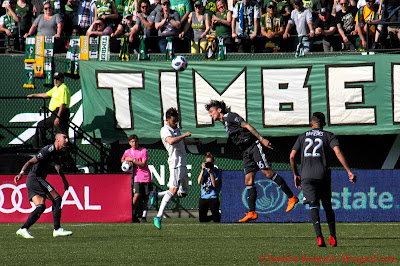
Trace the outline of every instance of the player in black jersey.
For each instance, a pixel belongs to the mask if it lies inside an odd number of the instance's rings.
[[[339,147],[339,143],[335,135],[328,131],[324,131],[323,128],[325,125],[325,115],[320,112],[315,112],[312,117],[310,122],[312,129],[300,135],[293,147],[290,156],[290,162],[293,172],[295,185],[298,189],[302,188],[304,196],[303,200],[305,204],[309,204],[311,219],[316,233],[318,246],[322,247],[326,247],[321,230],[319,211],[321,201],[325,212],[330,234],[329,243],[333,246],[337,246],[335,223],[335,216],[331,202],[331,173],[328,162],[326,158],[326,150],[330,148],[335,152],[336,156],[347,172],[349,177],[349,182],[356,183],[356,177],[351,171],[347,164],[346,160]],[[301,177],[298,171],[295,161],[295,156],[298,151],[301,151]]]
[[[62,170],[61,166],[65,153],[65,149],[68,142],[68,135],[64,133],[57,133],[55,143],[42,148],[37,155],[25,163],[21,171],[14,179],[16,185],[30,165],[34,164],[28,175],[26,183],[28,191],[28,198],[36,205],[36,209],[30,214],[27,220],[21,228],[15,233],[24,238],[34,238],[28,231],[29,227],[33,225],[40,217],[46,208],[45,201],[47,198],[53,202],[52,208],[54,223],[53,237],[72,235],[72,232],[64,229],[60,226],[62,198],[46,179],[47,175],[49,171],[48,166],[54,166],[63,181],[65,190],[68,190],[69,184]]]
[[[266,158],[265,149],[267,148],[272,149],[271,143],[260,135],[257,130],[248,123],[239,115],[230,111],[230,110],[223,101],[212,100],[205,107],[214,121],[218,120],[223,123],[229,137],[235,145],[237,145],[243,152],[243,160],[245,175],[245,183],[248,194],[248,199],[249,211],[243,219],[239,220],[239,222],[245,222],[257,219],[257,214],[255,210],[257,197],[257,191],[254,182],[257,171],[261,170],[266,177],[273,180],[282,190],[286,194],[289,199],[286,211],[287,212],[294,208],[295,204],[298,202],[298,198],[294,195],[282,177],[274,172]]]

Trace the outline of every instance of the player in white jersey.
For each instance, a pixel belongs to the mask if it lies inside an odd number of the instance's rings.
[[[183,136],[178,125],[179,117],[178,111],[174,108],[169,108],[166,112],[166,125],[161,129],[160,133],[162,141],[169,155],[168,160],[170,175],[168,184],[169,190],[159,193],[157,197],[162,197],[162,199],[158,213],[156,217],[154,217],[154,223],[157,228],[161,230],[161,222],[165,208],[173,196],[177,195],[180,197],[186,197],[188,193],[188,178],[186,164],[186,153],[184,139],[191,136],[191,132],[186,132]]]

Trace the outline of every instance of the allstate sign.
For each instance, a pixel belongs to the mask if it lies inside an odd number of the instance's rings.
[[[362,170],[358,171],[354,171],[358,178],[356,184],[351,184],[348,180],[346,171],[332,171],[332,206],[335,211],[336,217],[336,221],[343,222],[379,222],[400,221],[400,171],[396,170]],[[257,173],[255,184],[256,184],[258,195],[256,205],[256,210],[258,214],[258,218],[255,222],[309,222],[309,210],[308,205],[300,204],[303,197],[302,191],[295,188],[293,182],[293,176],[291,171],[277,171],[285,180],[294,193],[299,197],[300,201],[293,210],[288,213],[285,212],[287,204],[287,197],[277,186],[274,182],[268,179],[261,173]],[[224,171],[223,175],[224,177],[221,200],[222,222],[236,222],[244,216],[244,213],[248,211],[247,196],[247,191],[244,184],[244,175],[242,171]],[[325,215],[321,208],[321,220],[325,222]]]

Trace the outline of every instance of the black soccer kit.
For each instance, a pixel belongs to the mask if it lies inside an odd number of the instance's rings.
[[[242,117],[235,113],[229,112],[223,116],[222,121],[224,125],[225,129],[233,143],[239,147],[243,152],[243,161],[245,174],[251,173],[260,169],[265,169],[270,168],[270,164],[267,160],[265,153],[265,148],[252,133],[245,128],[241,127],[241,123],[246,121]]]
[[[333,133],[319,129],[313,129],[302,134],[298,137],[292,149],[298,152],[301,151],[301,182],[304,198],[304,203],[316,202],[320,200],[329,200],[330,204],[331,194],[331,172],[329,167],[329,163],[326,158],[326,150],[333,147],[340,145],[336,137]]]
[[[64,152],[61,150],[57,151],[53,143],[44,147],[40,150],[36,156],[38,163],[34,164],[28,175],[26,184],[28,191],[28,197],[30,202],[34,196],[39,195],[43,195],[55,189],[45,180],[51,168],[51,166],[60,165],[62,160],[64,156]]]

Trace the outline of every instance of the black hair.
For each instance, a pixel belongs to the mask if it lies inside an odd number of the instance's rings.
[[[207,104],[206,103],[205,108],[208,112],[212,106],[213,107],[217,109],[221,108],[221,113],[225,114],[230,112],[230,107],[227,107],[224,101],[212,100]]]
[[[139,140],[137,135],[133,134],[129,136],[128,139],[130,142],[132,139],[136,139],[137,142]]]
[[[321,112],[314,112],[312,117],[311,120],[312,121],[317,125],[318,125],[322,127],[324,127],[326,124],[325,119],[325,115]]]
[[[179,114],[176,108],[173,107],[169,108],[166,112],[166,119],[168,119],[172,117],[179,117]]]

